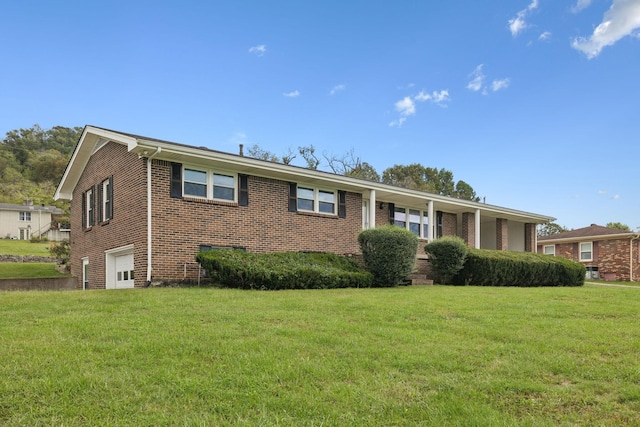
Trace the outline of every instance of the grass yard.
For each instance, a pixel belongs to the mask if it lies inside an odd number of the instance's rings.
[[[65,277],[69,275],[60,273],[56,268],[56,263],[18,263],[4,262],[0,264],[0,279],[31,278],[46,278]]]
[[[38,425],[78,425],[355,426],[603,426],[640,424],[640,334],[640,289],[591,286],[575,288],[500,288],[431,286],[394,288],[264,292],[196,288],[180,289],[143,289],[116,291],[14,292],[0,293],[0,424],[9,426]]]
[[[48,250],[52,243],[50,242],[37,242],[31,243],[30,241],[20,240],[0,239],[0,255],[18,255],[22,256],[26,255],[45,256],[47,257],[51,255]]]

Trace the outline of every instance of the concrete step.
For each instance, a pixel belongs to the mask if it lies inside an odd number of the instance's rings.
[[[407,281],[409,281],[411,285],[433,285],[433,280],[427,279],[426,276],[427,275],[414,273],[412,274],[411,274],[407,277]]]

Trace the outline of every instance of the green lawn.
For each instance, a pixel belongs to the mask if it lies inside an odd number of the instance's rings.
[[[48,249],[51,245],[51,242],[43,242],[31,243],[30,241],[20,240],[0,239],[0,255],[25,255],[50,256]]]
[[[56,263],[18,263],[4,262],[0,264],[0,279],[27,278],[41,278],[62,277],[69,276],[56,271]]]
[[[590,286],[574,288],[428,287],[263,292],[196,288],[180,289],[140,289],[120,291],[0,292],[0,425],[78,425],[355,426],[601,426],[640,425],[640,329],[638,325],[640,294],[639,289]]]

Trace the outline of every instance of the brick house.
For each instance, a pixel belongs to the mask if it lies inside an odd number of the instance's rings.
[[[95,127],[86,126],[55,194],[55,199],[71,200],[71,255],[72,273],[83,288],[125,288],[166,281],[194,280],[200,272],[193,258],[201,247],[239,247],[252,252],[285,251],[323,251],[344,254],[359,254],[357,235],[362,229],[389,223],[408,228],[421,238],[419,259],[424,257],[423,247],[430,239],[457,234],[471,247],[534,252],[536,247],[536,224],[554,221],[552,217],[422,192],[325,172],[265,161],[204,148],[184,145]]]
[[[640,266],[639,235],[633,232],[591,224],[591,226],[546,236],[539,236],[537,252],[566,258],[583,263],[589,271],[596,271],[601,279],[608,280],[630,281],[639,280]]]

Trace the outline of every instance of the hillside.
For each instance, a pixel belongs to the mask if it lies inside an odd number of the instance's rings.
[[[75,146],[81,135],[83,128],[79,127],[70,128],[59,126],[46,130],[36,124],[32,128],[9,131],[0,142],[0,203],[21,203],[25,200],[31,200],[35,204],[54,205],[68,211],[68,202],[54,202],[53,195],[60,180]]]

